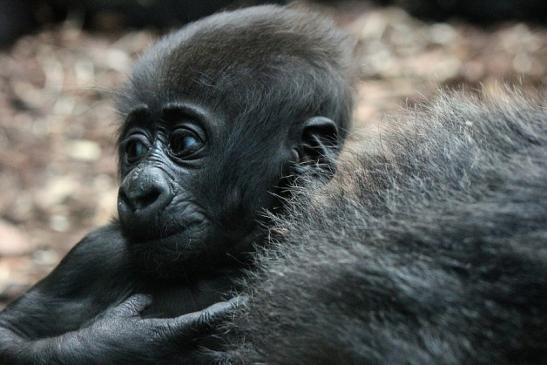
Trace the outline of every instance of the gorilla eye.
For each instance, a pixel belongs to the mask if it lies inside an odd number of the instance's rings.
[[[129,139],[126,143],[125,148],[125,152],[126,158],[129,163],[133,163],[139,160],[145,156],[148,151],[148,146],[142,141],[138,138],[134,138]]]
[[[190,130],[185,128],[179,128],[171,133],[169,141],[169,146],[171,153],[175,156],[179,158],[187,158],[191,156],[202,148],[204,144],[200,137],[197,134]]]

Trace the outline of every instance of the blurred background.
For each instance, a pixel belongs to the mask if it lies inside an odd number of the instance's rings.
[[[114,143],[118,120],[112,102],[112,94],[126,78],[136,57],[160,35],[187,22],[221,9],[243,5],[231,0],[140,0],[83,0],[0,0],[0,307],[21,293],[55,266],[67,251],[90,229],[108,222],[116,213],[117,178]],[[385,114],[401,112],[402,108],[430,98],[440,88],[463,88],[471,92],[484,88],[495,89],[505,81],[547,95],[547,0],[420,0],[332,1],[300,1],[299,6],[308,7],[328,14],[357,39],[357,60],[360,67],[355,123],[358,128],[372,128]],[[261,1],[246,1],[253,5]]]

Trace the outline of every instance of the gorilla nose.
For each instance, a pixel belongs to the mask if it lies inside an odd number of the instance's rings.
[[[123,195],[127,203],[134,211],[141,210],[153,205],[159,199],[162,194],[161,188],[155,185],[148,185],[144,186],[141,184],[137,187],[132,187],[128,189],[124,190]]]
[[[122,220],[129,218],[142,218],[146,219],[152,215],[156,214],[168,204],[172,198],[171,190],[168,182],[164,174],[160,169],[154,168],[145,168],[131,173],[125,178],[121,185],[119,193],[118,206],[119,213]]]

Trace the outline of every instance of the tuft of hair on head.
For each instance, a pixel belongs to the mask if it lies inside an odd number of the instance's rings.
[[[122,115],[144,99],[153,104],[177,99],[182,96],[202,101],[222,110],[233,119],[260,116],[265,125],[269,119],[322,115],[330,118],[338,123],[342,141],[350,127],[353,103],[353,86],[357,75],[353,52],[355,44],[354,39],[335,25],[333,21],[311,11],[273,5],[265,5],[218,13],[189,24],[162,39],[147,51],[138,61],[118,103],[118,107]]]

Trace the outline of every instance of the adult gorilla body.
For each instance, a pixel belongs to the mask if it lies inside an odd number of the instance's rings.
[[[233,303],[223,301],[236,286],[234,282],[248,264],[252,244],[261,244],[266,234],[260,218],[264,210],[282,210],[288,187],[302,173],[322,174],[331,170],[331,160],[325,156],[335,156],[344,140],[351,113],[351,98],[348,48],[344,46],[347,37],[333,28],[330,22],[299,12],[273,6],[265,6],[223,13],[196,22],[165,38],[142,57],[120,99],[119,108],[124,122],[120,135],[120,169],[122,180],[118,202],[119,223],[102,228],[83,239],[62,261],[54,271],[0,314],[0,362],[8,364],[134,364],[211,363],[224,355],[201,351],[203,347],[218,349],[210,337],[210,326],[232,308]]]
[[[233,324],[240,337],[234,354],[248,363],[288,364],[538,364],[547,362],[547,111],[545,102],[530,102],[517,95],[505,95],[493,100],[444,95],[422,113],[410,112],[408,117],[386,123],[386,130],[362,141],[368,150],[352,155],[350,163],[339,165],[337,175],[323,190],[302,193],[289,214],[279,220],[273,230],[278,242],[258,256],[259,270],[249,285],[250,303]]]

